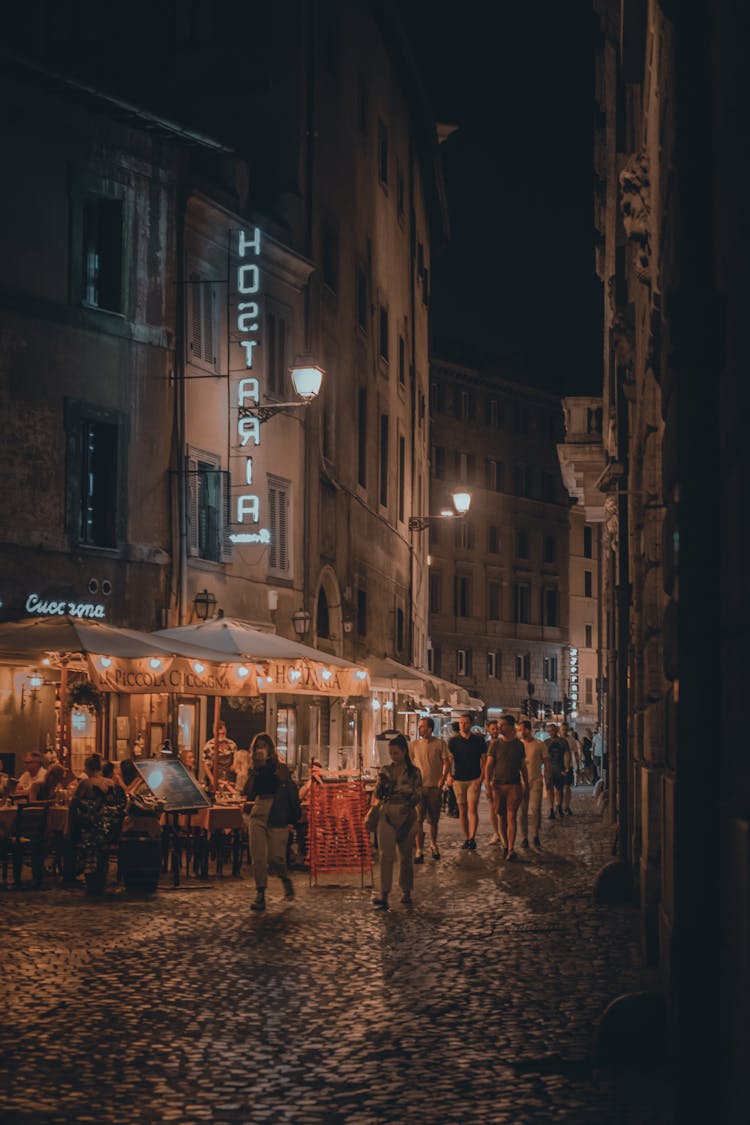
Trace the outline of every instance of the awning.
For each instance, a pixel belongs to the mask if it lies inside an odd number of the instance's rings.
[[[387,658],[368,657],[364,662],[370,674],[370,682],[372,690],[392,692],[396,694],[407,695],[429,702],[431,695],[429,680],[426,674]]]
[[[159,631],[153,634],[155,641],[168,645],[178,651],[183,644],[193,652],[202,648],[223,654],[225,660],[243,660],[255,665],[258,689],[262,694],[282,693],[356,697],[369,694],[369,676],[367,670],[344,659],[274,633],[264,632],[237,618],[216,618],[208,621]]]

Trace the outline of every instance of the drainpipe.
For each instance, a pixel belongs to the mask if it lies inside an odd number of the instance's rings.
[[[189,196],[178,189],[176,212],[176,272],[175,393],[174,399],[177,464],[178,557],[177,606],[178,625],[186,624],[187,619],[187,574],[188,540],[186,427],[185,342],[185,224]]]
[[[416,412],[417,404],[416,379],[416,318],[415,251],[417,240],[416,233],[414,191],[414,154],[413,143],[410,137],[409,154],[409,285],[410,317],[411,326],[410,359],[411,440],[411,513],[415,511],[415,499],[420,500],[416,493],[416,432],[418,420]],[[414,544],[414,532],[411,532],[409,550],[409,609],[408,626],[409,632],[408,645],[409,661],[411,666],[415,666],[414,640],[414,578],[416,563]],[[429,343],[428,345],[428,377],[429,375]],[[427,627],[429,618],[424,622]]]

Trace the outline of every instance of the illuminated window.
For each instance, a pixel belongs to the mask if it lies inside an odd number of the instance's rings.
[[[456,655],[456,667],[458,676],[466,677],[472,674],[472,649],[458,649]]]
[[[501,678],[501,653],[496,651],[491,651],[487,653],[487,678]]]

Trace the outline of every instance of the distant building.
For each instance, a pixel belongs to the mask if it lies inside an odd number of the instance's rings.
[[[602,419],[602,400],[594,397],[567,397],[562,400],[565,423],[565,440],[557,446],[564,484],[573,503],[570,512],[569,632],[570,650],[577,663],[576,673],[571,670],[567,693],[575,702],[574,724],[581,733],[602,720],[603,689],[606,684],[606,654],[602,650],[604,633],[601,615],[602,600],[601,593],[602,574],[601,561],[602,526],[605,514],[604,497],[597,489],[596,482],[603,468],[603,455],[601,439]]]
[[[431,513],[439,513],[457,486],[466,486],[473,495],[467,518],[435,520],[430,529],[430,658],[432,671],[464,686],[491,709],[507,708],[519,711],[532,699],[531,710],[544,708],[560,718],[570,682],[568,643],[569,615],[569,500],[561,479],[555,444],[562,436],[562,414],[557,396],[520,385],[503,376],[463,367],[434,356],[430,379],[431,453]]]

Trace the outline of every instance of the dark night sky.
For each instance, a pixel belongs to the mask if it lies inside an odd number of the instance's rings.
[[[601,294],[593,268],[593,173],[592,168],[593,58],[591,5],[585,0],[537,0],[532,4],[487,4],[472,0],[449,6],[434,0],[405,0],[399,5],[437,118],[460,127],[442,146],[452,238],[449,247],[433,264],[432,320],[438,348],[471,362],[485,355],[506,363],[510,377],[561,393],[598,393],[601,387]]]

